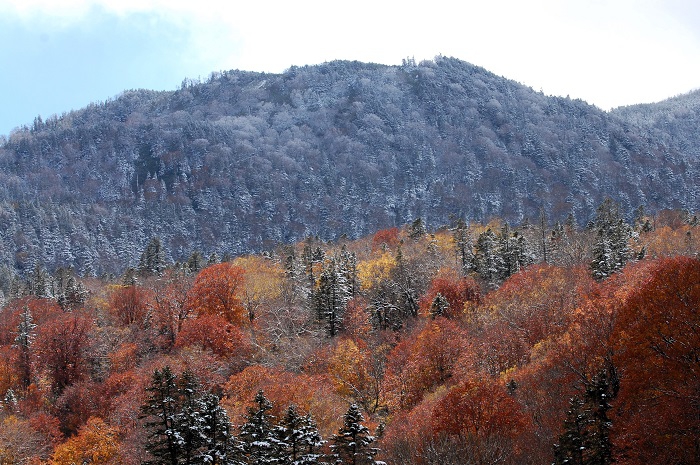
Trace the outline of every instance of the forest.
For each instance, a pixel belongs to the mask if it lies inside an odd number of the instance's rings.
[[[151,237],[135,265],[116,277],[81,275],[69,267],[48,271],[38,263],[30,273],[9,275],[0,315],[0,464],[388,464],[688,464],[700,460],[700,240],[696,213],[666,209],[650,215],[640,208],[628,222],[617,203],[606,198],[596,209],[594,219],[583,228],[572,218],[551,224],[545,218],[513,225],[499,218],[479,224],[454,217],[448,226],[432,229],[421,219],[355,239],[342,236],[331,242],[312,236],[294,244],[275,246],[256,254],[224,257],[192,250],[183,261],[172,261],[159,237]]]
[[[81,276],[121,275],[126,267],[137,267],[140,254],[154,236],[160,239],[169,262],[185,261],[193,249],[222,256],[261,253],[279,243],[297,243],[310,236],[329,241],[360,238],[391,227],[400,227],[419,218],[432,230],[451,223],[450,215],[482,223],[496,216],[512,224],[537,221],[542,210],[549,222],[564,222],[570,213],[579,227],[593,220],[597,207],[608,195],[618,202],[628,222],[640,204],[650,211],[696,209],[700,202],[700,90],[654,105],[641,105],[605,112],[580,100],[547,95],[455,58],[438,57],[419,63],[409,59],[399,66],[340,61],[289,69],[280,75],[233,70],[215,73],[203,81],[184,80],[180,88],[170,92],[129,90],[114,98],[62,115],[38,116],[34,122],[0,139],[0,290],[7,293],[6,271],[18,271],[26,277],[39,263],[49,269],[72,268]]]

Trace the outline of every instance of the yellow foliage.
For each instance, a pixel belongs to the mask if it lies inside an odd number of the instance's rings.
[[[118,432],[116,428],[108,426],[104,421],[96,417],[91,417],[86,424],[80,429],[78,434],[56,448],[49,465],[97,464],[117,464],[122,462],[119,453]]]
[[[363,290],[369,289],[375,286],[383,280],[388,279],[389,275],[396,265],[395,259],[392,254],[388,252],[385,252],[375,258],[371,258],[367,260],[360,261],[357,265],[357,270],[358,280]]]
[[[281,294],[284,278],[284,271],[278,263],[266,258],[259,256],[245,256],[236,258],[233,262],[234,265],[243,269],[245,273],[245,278],[243,294],[244,294],[244,301],[246,298],[257,301],[277,299]]]

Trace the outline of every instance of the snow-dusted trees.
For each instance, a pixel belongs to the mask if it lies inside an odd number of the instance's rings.
[[[352,404],[344,415],[344,421],[343,425],[333,437],[331,443],[332,456],[335,460],[335,464],[356,465],[373,465],[378,463],[372,458],[380,451],[372,446],[376,439],[370,432],[366,426],[362,424],[364,418],[357,404]]]
[[[232,464],[234,450],[233,439],[229,432],[230,426],[227,414],[219,405],[218,398],[213,394],[204,392],[192,373],[186,371],[178,378],[168,366],[154,372],[151,385],[147,388],[148,396],[141,409],[145,421],[144,425],[148,432],[146,448],[152,459],[144,463],[151,465],[212,464]]]
[[[593,276],[596,280],[603,280],[618,270],[622,269],[630,257],[629,242],[631,235],[631,227],[626,223],[619,210],[619,206],[608,197],[598,208],[596,218],[593,224],[595,239],[592,252],[593,258],[590,264]]]
[[[296,406],[292,404],[288,408],[284,417],[274,430],[281,452],[280,463],[286,465],[310,465],[318,463],[322,460],[323,455],[320,451],[321,446],[325,443],[320,434],[314,421],[310,415],[301,415],[298,411]]]

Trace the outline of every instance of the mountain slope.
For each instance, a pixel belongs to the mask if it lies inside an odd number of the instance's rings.
[[[666,208],[696,208],[698,201],[698,152],[673,144],[673,134],[660,140],[616,114],[607,114],[583,102],[546,96],[457,59],[439,57],[435,61],[394,67],[354,62],[337,62],[292,69],[280,75],[234,71],[214,75],[205,83],[186,82],[175,92],[130,91],[113,100],[45,121],[36,121],[33,128],[14,133],[0,150],[0,216],[3,263],[27,271],[39,260],[50,266],[73,266],[85,273],[117,272],[127,263],[133,264],[151,237],[160,236],[172,260],[184,259],[193,249],[230,253],[257,250],[278,242],[295,241],[314,234],[330,240],[344,234],[354,237],[421,217],[431,227],[447,223],[451,215],[481,220],[497,214],[515,222],[538,216],[541,207],[554,220],[573,212],[578,222],[588,221],[604,196],[613,196],[628,211],[643,203],[650,211]]]

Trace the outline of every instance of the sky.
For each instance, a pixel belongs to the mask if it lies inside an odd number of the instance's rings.
[[[464,60],[548,94],[580,98],[605,110],[624,105],[655,102],[700,88],[700,2],[694,0],[434,0],[423,2],[384,0],[355,0],[347,2],[308,0],[0,0],[0,137],[23,125],[31,125],[36,116],[48,117],[112,98],[129,89],[176,90],[184,79],[206,79],[212,72],[233,69],[279,73],[292,66],[311,65],[341,59],[396,65],[409,56],[419,61],[441,55]]]

